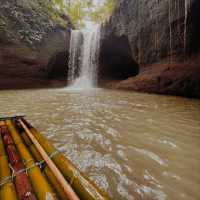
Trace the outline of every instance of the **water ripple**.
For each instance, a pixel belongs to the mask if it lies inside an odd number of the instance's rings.
[[[200,159],[200,102],[196,100],[173,97],[160,96],[129,92],[106,90],[102,89],[87,91],[66,91],[65,89],[51,90],[51,89],[38,90],[0,91],[0,116],[22,114],[26,114],[27,117],[34,126],[48,137],[56,147],[60,148],[73,163],[84,172],[102,188],[108,192],[113,199],[122,200],[130,200],[151,199],[157,200],[174,199],[193,200],[200,199],[199,187],[200,179],[199,173]]]

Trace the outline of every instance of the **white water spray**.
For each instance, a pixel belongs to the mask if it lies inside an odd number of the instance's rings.
[[[82,34],[81,32],[77,30],[73,30],[71,33],[70,48],[70,57],[68,65],[69,66],[68,71],[68,82],[71,83],[76,78],[78,69],[79,68],[81,52],[81,48],[80,48],[82,40]]]
[[[92,31],[85,30],[83,31],[79,31],[79,34],[75,33],[74,34],[72,30],[72,38],[74,35],[75,39],[71,38],[70,49],[70,58],[69,65],[70,72],[68,76],[68,80],[70,81],[71,85],[70,84],[70,89],[89,89],[94,88],[97,84],[97,72],[99,56],[100,40],[100,26],[96,26]],[[82,45],[77,45],[77,37],[81,34],[82,36]],[[77,77],[77,75],[77,65],[78,63],[79,72]],[[81,50],[81,54],[79,58],[76,57],[79,55],[80,48]],[[75,59],[75,61],[79,60],[78,62],[74,62]]]

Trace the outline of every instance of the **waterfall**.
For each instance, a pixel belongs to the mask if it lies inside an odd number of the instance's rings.
[[[68,65],[69,66],[68,71],[68,82],[71,83],[77,77],[78,71],[80,60],[80,48],[82,40],[82,35],[81,31],[76,30],[72,30],[71,34],[70,45],[70,57]]]
[[[69,67],[68,80],[70,84],[70,88],[73,89],[89,89],[95,87],[97,84],[97,73],[99,56],[100,40],[100,26],[96,26],[92,28],[94,30],[72,31],[70,46],[70,52]]]

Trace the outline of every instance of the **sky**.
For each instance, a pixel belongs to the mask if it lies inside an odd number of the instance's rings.
[[[104,5],[102,4],[106,1],[104,0],[93,0],[95,6],[99,6]]]

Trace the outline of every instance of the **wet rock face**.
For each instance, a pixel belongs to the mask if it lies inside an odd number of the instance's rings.
[[[115,79],[122,80],[127,78],[131,76],[137,75],[139,71],[139,67],[138,65],[133,59],[131,55],[131,50],[127,38],[123,36],[119,37],[114,37],[116,36],[112,35],[106,38],[105,38],[101,45],[100,58],[100,65],[98,74],[100,79]]]
[[[188,74],[188,78],[187,81],[181,80],[183,76],[178,76],[181,72],[181,68],[175,70],[176,66],[180,66],[186,59],[190,61],[194,54],[198,54],[200,50],[200,42],[199,38],[200,30],[200,21],[198,20],[200,17],[200,0],[119,0],[113,14],[108,22],[102,27],[102,51],[108,51],[104,48],[108,46],[104,43],[108,43],[107,38],[118,38],[115,45],[109,51],[114,52],[120,38],[127,38],[128,44],[130,51],[125,51],[140,68],[140,72],[138,76],[143,75],[143,71],[147,70],[142,79],[137,79],[138,90],[152,92],[158,92],[157,86],[153,89],[142,83],[146,80],[154,79],[157,80],[157,64],[161,63],[159,68],[163,68],[162,65],[175,63],[173,71],[177,76],[176,82],[183,82],[184,88],[191,88],[188,79],[191,79],[193,84],[199,82],[193,79],[191,75],[190,70],[196,69],[196,67],[189,68],[184,65],[184,74]],[[129,85],[132,84],[136,84],[133,81],[127,85],[127,88],[137,88]],[[149,65],[151,68],[151,76],[147,77]],[[167,91],[168,95],[173,89],[173,83]],[[138,87],[140,80],[143,87]],[[108,68],[112,68],[112,65],[107,65]],[[127,81],[122,85],[125,88]],[[162,87],[166,87],[164,85],[157,83]],[[132,64],[132,68],[134,68],[135,64]],[[176,90],[178,90],[178,86],[176,84]],[[180,92],[181,96],[185,92]],[[151,66],[155,64],[155,68]],[[164,91],[166,90],[158,89]]]
[[[68,57],[69,55],[66,50],[65,52],[59,52],[53,55],[50,60],[47,66],[47,78],[51,79],[54,78],[58,77],[63,78],[65,78],[66,80],[67,74],[67,68],[66,66],[68,62]]]
[[[10,84],[9,79],[12,83],[11,77],[19,80],[22,79],[33,80],[28,82],[30,83],[30,87],[34,86],[38,79],[44,80],[51,74],[51,78],[57,79],[61,78],[66,67],[66,62],[64,66],[63,57],[58,55],[64,55],[68,56],[70,34],[69,30],[72,26],[69,18],[63,14],[50,7],[48,0],[8,0],[1,4],[0,5],[0,77],[0,89],[5,85],[5,79],[10,88],[15,88],[17,80],[14,85]],[[56,62],[52,64],[50,70],[48,63],[51,61],[57,56]],[[56,74],[52,76],[53,71]]]
[[[45,36],[39,48],[39,57],[43,64],[42,67],[45,73],[45,75],[48,79],[65,78],[67,77],[67,66],[69,57],[70,35],[70,29],[66,30],[62,29],[59,27],[57,27]]]
[[[196,1],[198,0],[194,1],[193,2],[191,5],[190,14],[188,16],[188,21],[189,39],[189,45],[190,53],[198,53],[200,50],[200,41],[199,37],[200,33],[200,1]]]
[[[131,51],[133,59],[142,66],[148,64],[156,62],[164,58],[172,56],[183,56],[185,52],[194,52],[194,43],[192,44],[191,40],[195,41],[194,37],[199,33],[199,28],[194,28],[200,25],[197,19],[199,15],[199,0],[119,0],[118,4],[110,20],[103,28],[103,39],[113,34],[118,37],[122,36],[126,36],[128,39],[131,47]]]

